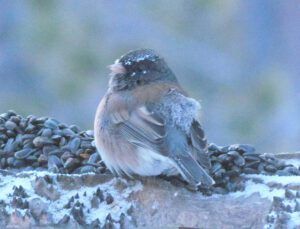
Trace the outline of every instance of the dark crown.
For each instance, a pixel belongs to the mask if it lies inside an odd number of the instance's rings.
[[[131,51],[121,57],[118,61],[118,62],[123,64],[125,66],[123,67],[130,66],[141,62],[147,61],[154,62],[161,58],[151,49],[139,49],[141,50],[137,50]]]

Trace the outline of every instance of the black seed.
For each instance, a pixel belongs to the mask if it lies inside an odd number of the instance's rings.
[[[222,165],[220,163],[216,163],[212,165],[212,173],[216,173],[218,171],[222,168]]]
[[[239,172],[235,170],[229,170],[225,172],[225,175],[231,177],[235,177],[239,175]]]
[[[244,166],[245,164],[245,159],[244,158],[240,156],[236,156],[236,158],[234,160],[234,164],[235,164],[240,167]]]
[[[214,175],[214,177],[218,178],[222,178],[222,177],[225,173],[226,171],[223,169],[221,169],[217,171]]]
[[[114,199],[111,194],[108,194],[106,198],[106,202],[107,204],[111,204],[114,200]]]
[[[285,191],[285,197],[289,199],[294,199],[295,197],[295,195],[291,190],[287,189]]]
[[[7,141],[5,146],[3,150],[6,152],[15,152],[17,147],[18,143],[15,142],[15,139],[11,138],[9,138],[8,141]]]
[[[28,125],[25,130],[26,133],[32,133],[37,127],[33,125],[31,123],[29,124]]]
[[[283,199],[279,197],[275,196],[274,198],[273,196],[273,206],[275,210],[280,210],[284,208],[283,201]]]
[[[67,128],[63,130],[62,133],[65,137],[70,137],[75,135],[75,133],[70,129]]]
[[[87,165],[88,166],[84,166],[80,168],[80,173],[85,173],[96,172],[96,171],[95,167]]]
[[[13,165],[12,166],[16,168],[20,168],[25,166],[26,165],[25,161],[17,159],[16,158],[13,162]]]
[[[293,175],[300,175],[300,171],[295,167],[287,167],[285,168],[284,169],[284,170]]]
[[[121,213],[120,216],[120,220],[119,221],[120,227],[121,229],[125,229],[125,221],[126,217],[124,213]]]
[[[234,158],[240,157],[240,154],[236,151],[228,151],[230,152],[226,153]]]
[[[51,140],[58,141],[62,138],[61,137],[60,135],[53,135],[51,138],[53,139]]]
[[[12,138],[16,136],[14,135],[16,135],[14,131],[10,130],[7,130],[6,134],[8,138],[9,137]]]
[[[224,164],[228,163],[231,159],[231,156],[230,156],[226,154],[223,154],[218,156],[218,161],[223,164]]]
[[[228,194],[228,191],[225,189],[221,187],[217,187],[213,189],[213,191],[215,194],[219,194],[223,195]]]
[[[13,194],[13,196],[15,196],[23,198],[29,197],[28,196],[23,187],[24,186],[20,186],[18,187],[14,186],[13,189],[14,189]]]
[[[284,212],[280,212],[278,216],[278,221],[282,224],[286,224],[290,218],[290,215]]]
[[[68,158],[66,162],[64,164],[64,168],[72,171],[73,170],[80,164],[80,161],[78,159],[74,158]]]
[[[69,222],[70,218],[70,216],[66,214],[65,214],[61,220],[59,220],[58,225],[67,224]]]
[[[250,168],[243,168],[243,170],[242,171],[246,174],[257,174],[258,173],[257,170]]]
[[[59,122],[53,119],[47,119],[49,120],[45,121],[44,125],[46,125],[44,126],[51,129],[55,129],[58,128],[58,124]]]
[[[97,188],[96,193],[95,193],[98,198],[99,198],[101,202],[104,200],[104,196],[102,190],[99,188]]]
[[[91,204],[92,208],[98,208],[100,203],[99,198],[95,195],[94,195],[91,200]]]
[[[275,221],[275,217],[272,215],[268,215],[266,219],[268,223],[274,223]]]
[[[232,150],[237,151],[243,153],[253,153],[255,152],[255,148],[253,146],[246,144],[238,144],[234,145],[231,145],[229,148],[229,150]]]
[[[112,220],[111,214],[108,214],[105,220],[105,223],[104,228],[107,229],[113,229],[114,227],[113,218]]]
[[[43,130],[41,134],[41,136],[46,137],[51,137],[52,133],[52,130],[48,128],[47,128]]]
[[[272,165],[266,165],[264,168],[267,172],[274,173],[277,171],[276,167]]]
[[[209,143],[208,150],[211,151],[220,151],[219,147],[215,144],[211,143],[210,145]]]
[[[53,144],[53,140],[46,137],[42,137],[38,136],[39,137],[34,138],[33,142],[34,146],[39,147],[37,148],[41,148],[46,145],[50,145]]]
[[[15,160],[15,158],[14,157],[11,157],[7,158],[7,164],[10,166],[12,166]]]
[[[72,131],[76,133],[80,132],[80,131],[79,127],[75,125],[72,125],[68,127],[72,130]]]
[[[83,211],[82,206],[74,206],[71,211],[71,215],[72,214],[74,219],[81,225],[85,225],[87,223],[85,223]]]
[[[78,149],[80,145],[80,141],[81,142],[79,138],[77,137],[73,139],[68,143],[70,144],[68,144],[70,151],[71,149],[71,152],[75,153]]]
[[[24,159],[31,155],[31,154],[35,152],[35,151],[29,148],[25,148],[25,149],[18,151],[14,154],[17,159]]]
[[[100,222],[98,218],[91,222],[91,223],[90,227],[93,229],[98,229],[99,228],[100,229]]]
[[[55,166],[58,168],[62,167],[63,166],[62,162],[59,157],[58,157],[55,155],[50,155],[48,158],[48,168],[51,168]]]
[[[247,161],[261,161],[259,157],[254,155],[243,155],[244,159]]]
[[[16,123],[15,123],[11,121],[6,121],[5,124],[5,128],[9,130],[13,130],[17,128],[17,127]]]
[[[298,201],[297,200],[295,206],[294,211],[299,212],[300,212],[300,202]]]
[[[258,161],[251,161],[253,162],[249,162],[245,164],[245,167],[255,169],[259,168],[257,167],[262,163]]]

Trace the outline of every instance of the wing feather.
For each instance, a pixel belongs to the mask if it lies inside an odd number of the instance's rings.
[[[138,146],[162,153],[162,149],[164,144],[164,139],[166,136],[166,132],[165,123],[162,117],[155,113],[150,111],[146,106],[142,106],[133,111],[132,111],[130,115],[122,114],[124,112],[113,113],[111,119],[118,127],[119,132],[131,143]]]
[[[207,144],[204,132],[199,122],[194,119],[190,127],[189,133],[187,133],[181,129],[176,127],[176,123],[174,124],[166,123],[163,115],[154,109],[152,110],[145,105],[140,107],[139,107],[129,113],[126,109],[113,113],[111,116],[111,121],[115,124],[120,135],[133,145],[147,149],[169,157],[173,158],[182,172],[181,173],[191,182],[200,181],[204,183],[211,183],[210,180],[212,180],[207,173],[211,166],[207,151]],[[172,155],[179,155],[180,160],[175,160]],[[181,138],[176,138],[175,133],[176,132],[180,133]],[[168,129],[169,134],[166,133]]]
[[[191,143],[193,150],[193,152],[197,160],[201,166],[208,170],[210,169],[211,165],[208,153],[207,152],[207,141],[205,137],[204,132],[201,126],[198,121],[194,120],[191,127],[190,134]]]

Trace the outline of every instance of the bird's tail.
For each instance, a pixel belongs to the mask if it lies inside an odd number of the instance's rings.
[[[173,159],[178,167],[179,170],[181,174],[188,183],[194,186],[204,185],[207,186],[211,186],[215,183],[213,179],[199,164],[187,151],[185,154],[178,154],[173,156]]]

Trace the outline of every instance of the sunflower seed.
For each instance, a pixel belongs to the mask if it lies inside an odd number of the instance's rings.
[[[68,158],[66,162],[64,164],[64,168],[70,170],[74,170],[80,163],[80,161],[78,159],[74,158]]]
[[[29,148],[25,148],[25,149],[18,151],[13,155],[18,159],[24,159],[31,155],[31,154],[35,151]]]
[[[244,166],[245,164],[245,159],[242,157],[238,155],[238,157],[237,155],[235,159],[234,160],[234,164],[235,164],[240,167]]]
[[[53,144],[53,141],[50,139],[46,137],[42,137],[38,136],[39,137],[35,137],[33,141],[34,146],[40,148],[46,145],[50,145]]]
[[[5,128],[9,130],[13,130],[17,128],[17,127],[16,123],[13,122],[9,120],[5,122]]]
[[[45,127],[52,129],[57,129],[58,127],[59,122],[57,120],[50,118],[46,120],[44,124]]]

